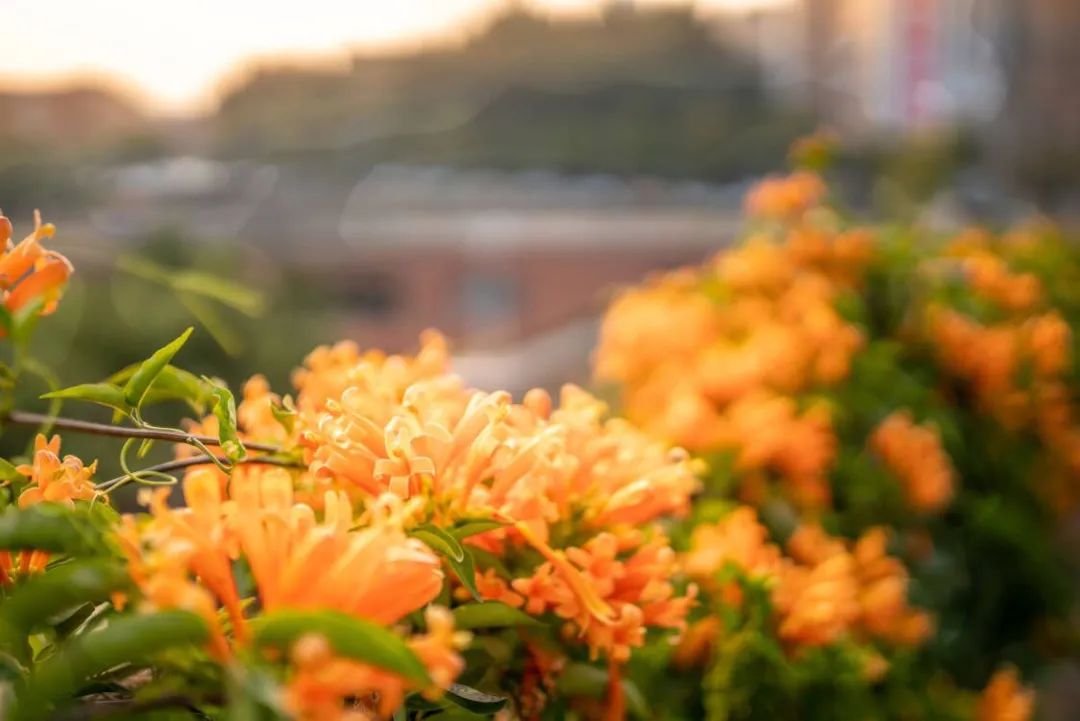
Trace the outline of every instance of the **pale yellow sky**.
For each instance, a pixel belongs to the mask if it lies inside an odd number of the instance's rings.
[[[443,37],[479,21],[507,0],[307,0],[284,2],[269,0],[0,0],[0,85],[26,88],[68,83],[73,77],[105,78],[129,91],[131,95],[165,112],[198,110],[208,106],[220,84],[254,58],[292,56],[329,63],[344,61],[347,49],[384,48]],[[599,0],[528,0],[524,4],[555,13],[594,13]],[[779,3],[784,0],[697,0],[696,5],[702,12]],[[640,5],[685,4],[687,0],[639,0]]]

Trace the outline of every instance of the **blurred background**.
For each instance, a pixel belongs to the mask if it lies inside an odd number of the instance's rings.
[[[364,346],[408,351],[422,328],[437,326],[453,339],[459,369],[472,383],[514,390],[586,378],[600,310],[614,286],[712,254],[738,231],[741,198],[754,178],[783,168],[789,142],[821,126],[843,138],[839,181],[855,213],[884,212],[947,228],[978,217],[996,225],[1042,212],[1074,226],[1080,219],[1080,2],[1073,0],[701,0],[697,2],[443,0],[153,3],[4,0],[0,7],[0,206],[23,234],[36,207],[60,227],[57,245],[79,270],[69,296],[38,340],[40,354],[65,384],[96,380],[147,354],[191,323],[201,328],[181,362],[238,383],[256,369],[286,389],[289,372],[314,345],[348,337]]]

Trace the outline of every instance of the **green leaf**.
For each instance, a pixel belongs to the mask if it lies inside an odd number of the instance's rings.
[[[86,604],[96,604],[107,600],[112,592],[125,587],[129,582],[128,573],[119,563],[100,560],[92,560],[65,564],[32,577],[15,588],[0,607],[0,626],[6,635],[18,644],[24,642],[27,635],[34,629],[50,623],[50,619],[62,613]]]
[[[45,303],[45,298],[36,298],[10,315],[10,336],[13,342],[19,345],[25,345],[36,326]]]
[[[233,394],[223,385],[204,376],[203,380],[210,385],[210,389],[215,401],[213,412],[218,421],[220,446],[227,457],[234,462],[243,460],[247,455],[246,450],[238,436],[238,424],[236,407]]]
[[[200,617],[188,611],[162,611],[151,614],[114,618],[104,628],[76,638],[66,644],[54,655],[39,663],[23,691],[17,695],[16,705],[10,718],[14,721],[30,721],[46,718],[50,707],[63,699],[71,698],[92,678],[121,665],[143,666],[164,650],[174,647],[204,644],[209,636],[206,626]]]
[[[0,481],[10,481],[23,478],[22,474],[17,471],[16,466],[9,461],[5,459],[0,458]]]
[[[271,402],[271,411],[276,421],[290,434],[294,432],[297,411],[291,397],[286,395],[281,402]]]
[[[116,386],[108,383],[89,383],[74,386],[43,394],[40,398],[47,399],[74,400],[90,402],[109,407],[126,414],[130,409],[130,405],[126,402],[124,390]]]
[[[474,713],[489,715],[494,714],[504,708],[508,701],[507,697],[496,696],[482,692],[474,688],[458,684],[451,684],[445,691],[446,698],[459,706]]]
[[[194,329],[190,326],[180,336],[156,351],[138,367],[128,380],[124,388],[124,399],[128,404],[137,408],[141,405],[144,395],[160,374],[187,341]]]
[[[168,365],[163,368],[146,393],[143,399],[143,405],[178,400],[187,403],[192,410],[200,415],[204,414],[211,395],[206,385],[198,376],[172,365]],[[106,382],[119,385],[126,383],[141,364],[133,364],[109,377]]]
[[[463,560],[457,561],[451,557],[447,556],[446,561],[467,590],[475,600],[479,602],[483,600],[477,588],[475,580],[476,571],[474,559],[469,549],[462,547],[463,553]]]
[[[233,309],[252,317],[258,316],[263,312],[265,304],[262,294],[257,291],[217,276],[194,270],[177,271],[172,275],[171,285],[178,291],[199,295],[216,301]]]
[[[244,345],[242,337],[222,317],[214,305],[198,295],[187,292],[180,292],[176,295],[184,306],[228,355],[235,357],[242,352]]]
[[[501,602],[489,601],[484,602],[462,605],[452,611],[455,622],[455,628],[465,629],[492,628],[518,626],[537,626],[541,624],[537,619],[518,609]]]
[[[457,539],[442,529],[431,524],[424,524],[411,530],[409,535],[422,541],[434,550],[444,555],[450,560],[460,563],[465,559],[465,551]]]
[[[22,509],[11,506],[0,512],[0,550],[37,550],[80,556],[109,554],[111,550],[108,541],[109,515],[103,511],[104,504],[97,504],[95,511],[82,504],[71,509],[59,504],[41,503]]]
[[[223,717],[231,721],[286,721],[289,717],[283,708],[279,686],[265,670],[234,664],[226,671],[227,693],[227,714]]]
[[[453,526],[448,532],[460,541],[470,536],[482,533],[506,526],[508,524],[492,519],[479,518],[475,519],[464,519]]]
[[[367,663],[398,674],[420,685],[429,685],[431,681],[423,664],[399,636],[380,625],[336,611],[292,611],[284,610],[270,613],[252,622],[253,637],[257,645],[288,649],[304,634],[315,633],[323,635],[338,655]]]
[[[608,671],[585,663],[573,663],[566,666],[558,681],[558,692],[567,696],[580,696],[601,699],[606,695],[609,681]],[[630,679],[624,679],[621,683],[627,710],[634,716],[640,718],[650,718],[650,713],[647,704],[639,688]]]

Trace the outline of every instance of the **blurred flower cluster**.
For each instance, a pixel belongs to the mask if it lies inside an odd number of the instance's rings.
[[[1078,636],[1069,619],[1075,591],[1064,578],[1070,561],[1053,532],[1060,518],[1077,509],[1074,335],[1080,255],[1055,228],[1043,222],[999,235],[982,228],[942,237],[912,225],[871,224],[857,219],[832,196],[821,170],[827,167],[827,138],[811,138],[792,150],[802,169],[763,181],[747,195],[745,236],[700,266],[664,273],[620,293],[607,309],[595,358],[596,378],[616,389],[627,417],[656,437],[689,449],[709,466],[689,521],[673,532],[685,571],[702,590],[679,648],[640,670],[644,688],[670,689],[669,662],[688,670],[685,714],[720,719],[798,718],[1030,718],[1034,704],[1012,663],[1033,674],[1074,645]],[[827,688],[837,704],[811,702]],[[974,693],[988,683],[985,697],[976,703]]]
[[[746,199],[746,237],[699,267],[670,272],[622,292],[607,311],[595,360],[598,380],[616,387],[618,411],[579,386],[512,394],[470,388],[452,371],[446,339],[428,331],[415,355],[390,355],[345,341],[310,352],[284,394],[255,374],[237,397],[219,380],[186,372],[178,362],[190,331],[104,381],[51,390],[49,415],[16,409],[14,391],[35,367],[26,345],[39,317],[55,308],[72,267],[42,244],[54,231],[37,220],[35,233],[0,258],[4,339],[13,352],[0,371],[3,424],[43,427],[27,453],[0,465],[0,716],[20,720],[73,717],[291,719],[318,721],[388,719],[707,719],[729,721],[891,718],[933,721],[1028,721],[1036,708],[1030,681],[1079,640],[1069,618],[1075,596],[1053,528],[1080,500],[1080,427],[1074,413],[1073,329],[1080,313],[1080,253],[1044,224],[997,236],[979,229],[940,239],[918,227],[857,222],[834,200],[825,177],[831,141],[819,135],[792,149],[800,170],[764,180]],[[118,478],[96,478],[97,466],[60,453],[60,433],[94,433],[123,439]],[[58,406],[83,401],[111,409],[109,424],[65,417]],[[142,511],[121,515],[112,508],[113,493],[134,484]],[[147,467],[144,455],[155,442],[173,444],[172,460]],[[159,426],[157,404],[192,416]]]

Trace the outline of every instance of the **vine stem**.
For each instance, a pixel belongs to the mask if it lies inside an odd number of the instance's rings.
[[[11,410],[2,418],[6,422],[19,425],[42,426],[48,424],[55,429],[95,435],[129,438],[151,439],[186,444],[201,443],[207,446],[220,447],[219,439],[212,436],[198,435],[165,429],[139,428],[112,425],[18,410]],[[272,444],[244,441],[245,449],[269,453],[282,453],[284,449]],[[208,455],[208,462],[215,462]]]
[[[229,462],[226,458],[207,455],[200,455],[192,457],[174,460],[122,475],[95,485],[100,490],[110,490],[131,480],[135,480],[138,475],[146,473],[155,474],[164,474],[194,466],[211,464],[216,462]],[[239,465],[261,464],[298,469],[306,469],[307,465],[296,459],[267,457],[254,457],[232,462]]]

